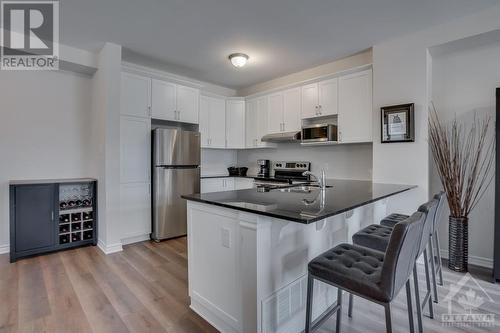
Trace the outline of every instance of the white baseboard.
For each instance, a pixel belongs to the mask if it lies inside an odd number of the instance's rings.
[[[144,241],[150,240],[150,234],[144,234],[146,235],[141,235],[132,237],[128,237],[121,240],[122,245],[126,245]]]
[[[493,259],[469,255],[468,263],[473,265],[491,269],[492,267],[493,269]],[[449,255],[448,250],[442,249],[441,250],[441,257],[447,259],[449,258]]]
[[[6,254],[10,252],[10,245],[8,244],[4,244],[6,245],[0,245],[0,254]]]
[[[113,253],[120,252],[123,250],[122,245],[122,243],[118,243],[107,245],[101,240],[98,240],[98,246],[106,255],[109,254]]]

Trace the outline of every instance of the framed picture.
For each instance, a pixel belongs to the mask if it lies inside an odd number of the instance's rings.
[[[382,143],[405,142],[415,142],[414,131],[414,103],[410,104],[406,104],[382,107],[381,110],[381,117]]]

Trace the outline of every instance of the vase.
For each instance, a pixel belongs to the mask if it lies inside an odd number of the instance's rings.
[[[458,272],[468,272],[468,218],[464,217],[457,217],[449,216],[449,255],[448,268],[453,271]]]

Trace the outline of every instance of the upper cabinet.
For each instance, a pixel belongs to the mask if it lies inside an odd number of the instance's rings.
[[[296,131],[300,131],[301,127],[301,121],[300,117],[301,113],[301,92],[300,88],[295,88],[270,95],[269,96],[268,125],[268,133],[278,133]]]
[[[334,115],[338,114],[338,78],[332,79],[306,85],[302,87],[301,95],[302,99],[302,117],[303,119]]]
[[[170,120],[177,121],[176,98],[176,85],[172,83],[154,79],[152,81],[152,117],[156,119]]]
[[[226,148],[237,149],[245,148],[245,102],[242,100],[227,100],[226,103]]]
[[[125,115],[139,117],[151,117],[151,79],[146,77],[123,72],[121,75],[121,99],[120,114]]]
[[[199,123],[199,90],[194,88],[184,86],[160,80],[154,79],[152,81],[152,92],[151,97],[152,117],[156,119],[175,121],[190,123]]]
[[[275,144],[264,142],[261,141],[262,137],[268,133],[268,122],[269,100],[268,96],[264,96],[246,101],[246,148],[262,148],[275,147]]]
[[[372,118],[373,114],[372,105],[372,70],[364,71],[344,76],[339,78],[339,101],[338,126],[339,142],[345,143],[372,142]]]
[[[205,96],[200,96],[200,119],[201,145],[202,148],[226,148],[226,107],[224,99]]]
[[[199,120],[199,90],[194,88],[177,85],[177,99],[176,97],[177,104],[178,120],[182,122],[198,124]]]

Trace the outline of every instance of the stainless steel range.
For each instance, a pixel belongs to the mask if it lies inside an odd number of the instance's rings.
[[[259,177],[255,178],[255,184],[257,188],[264,191],[282,187],[286,187],[292,185],[304,183],[308,183],[310,180],[309,176],[304,176],[303,173],[310,170],[310,162],[302,161],[276,161],[272,163],[272,172],[270,177]]]

